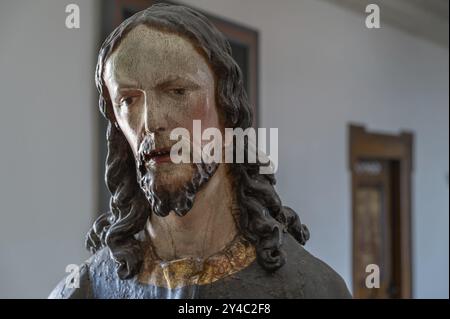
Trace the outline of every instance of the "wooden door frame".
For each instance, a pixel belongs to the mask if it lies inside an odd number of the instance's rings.
[[[399,171],[400,203],[400,262],[402,269],[400,276],[400,292],[399,294],[401,298],[412,298],[412,256],[411,215],[412,211],[411,200],[411,175],[413,171],[413,163],[412,156],[414,135],[410,132],[402,132],[398,135],[368,132],[364,126],[358,125],[350,124],[348,129],[349,137],[349,169],[352,174],[351,192],[352,194],[352,230],[355,226],[356,206],[355,200],[356,178],[354,172],[355,165],[359,159],[368,159],[393,160],[398,161],[400,167]],[[356,263],[355,252],[356,246],[354,230],[352,233],[352,273],[353,279],[356,278]],[[355,292],[357,283],[353,280],[353,286]]]

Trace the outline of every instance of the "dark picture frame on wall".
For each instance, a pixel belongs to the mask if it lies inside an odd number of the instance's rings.
[[[221,18],[198,9],[194,8],[206,16],[224,35],[231,45],[233,57],[240,67],[243,74],[243,78],[250,104],[253,110],[253,126],[257,127],[258,123],[259,85],[259,36],[258,31],[231,21]],[[102,0],[102,39],[104,39],[123,21],[134,14],[149,7],[154,4],[159,3],[163,3],[178,4],[172,1],[150,0]],[[104,175],[106,152],[106,146],[104,142],[107,123],[105,119],[101,118],[99,125],[99,132],[98,136],[101,141],[99,144],[99,168],[100,180],[104,180]],[[100,213],[109,210],[109,193],[104,183],[100,183],[98,211]]]

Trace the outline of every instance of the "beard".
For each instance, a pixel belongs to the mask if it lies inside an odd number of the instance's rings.
[[[201,188],[205,185],[214,174],[218,167],[218,163],[204,163],[202,158],[202,163],[184,163],[176,164],[171,162],[162,164],[156,164],[150,161],[146,161],[142,154],[143,150],[153,149],[155,144],[151,136],[146,136],[143,140],[139,149],[139,155],[137,161],[137,178],[140,186],[151,206],[152,212],[158,216],[165,217],[172,211],[179,216],[185,216],[193,206],[196,195]]]

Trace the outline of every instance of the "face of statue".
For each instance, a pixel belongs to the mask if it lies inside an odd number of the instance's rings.
[[[195,164],[175,164],[170,161],[170,147],[178,141],[170,141],[170,132],[177,127],[186,128],[193,137],[193,120],[201,120],[202,130],[211,127],[222,129],[215,102],[215,79],[213,71],[201,53],[195,49],[190,41],[176,34],[165,32],[143,25],[138,25],[125,36],[106,62],[103,76],[113,107],[115,119],[128,142],[136,159],[138,181],[150,202],[154,213],[163,217],[171,211],[183,216],[192,206],[195,195],[201,185],[205,183],[214,172],[217,165]]]

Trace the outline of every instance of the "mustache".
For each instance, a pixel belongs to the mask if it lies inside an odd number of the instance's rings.
[[[162,148],[156,148],[150,151],[146,151],[140,152],[139,157],[140,161],[149,161],[154,158],[158,156],[161,156],[170,154],[171,147],[164,147]]]
[[[159,156],[170,155],[170,151],[173,143],[171,141],[163,140],[157,144],[157,142],[154,133],[147,133],[144,137],[139,145],[138,150],[136,157],[136,161],[138,169],[142,174],[145,167],[146,163]]]
[[[159,156],[169,156],[173,146],[181,142],[187,144],[189,151],[185,156],[189,156],[189,161],[192,162],[195,150],[196,150],[195,146],[191,140],[186,138],[182,138],[182,140],[172,140],[167,136],[163,138],[160,134],[157,138],[154,133],[147,133],[143,138],[139,145],[138,150],[136,156],[136,162],[138,167],[142,166],[149,163],[153,159]],[[201,152],[201,145],[199,148]]]

